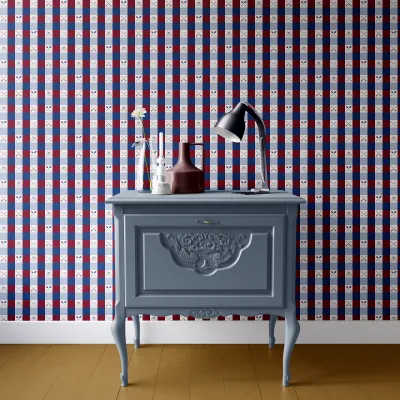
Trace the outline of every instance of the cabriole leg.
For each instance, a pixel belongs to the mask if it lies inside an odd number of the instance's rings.
[[[273,315],[270,315],[269,328],[269,348],[274,348],[275,344],[275,338],[274,334],[276,321],[277,320],[277,316]]]
[[[139,315],[135,315],[131,318],[133,318],[134,330],[135,334],[134,343],[136,349],[140,348],[140,322]]]
[[[120,355],[122,372],[120,376],[121,378],[121,385],[125,387],[128,385],[128,361],[126,344],[125,323],[125,315],[120,314],[116,312],[115,318],[112,324],[112,333],[118,349]]]
[[[291,309],[285,311],[285,340],[283,360],[283,386],[289,386],[290,377],[290,373],[289,369],[291,354],[300,331],[300,325],[296,318],[296,309]]]

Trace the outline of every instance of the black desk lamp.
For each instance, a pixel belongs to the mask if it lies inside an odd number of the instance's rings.
[[[266,129],[264,124],[260,116],[254,108],[248,103],[241,102],[230,112],[224,115],[219,119],[214,128],[214,131],[227,140],[233,142],[240,142],[244,136],[245,128],[245,122],[244,120],[246,111],[254,118],[257,124],[259,132],[259,142],[261,154],[261,167],[262,187],[259,191],[245,192],[241,192],[244,194],[267,194],[270,192],[267,180],[266,157],[265,143]]]

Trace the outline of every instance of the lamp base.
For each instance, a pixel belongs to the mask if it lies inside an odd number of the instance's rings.
[[[268,194],[272,195],[273,194],[282,193],[285,191],[279,190],[271,190],[264,188],[260,189],[252,189],[249,191],[234,191],[232,192],[236,194],[247,195],[253,195]]]

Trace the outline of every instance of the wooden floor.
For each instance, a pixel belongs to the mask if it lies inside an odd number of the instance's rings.
[[[120,361],[115,345],[0,345],[0,400],[44,399],[48,400],[79,399],[108,400],[112,399],[157,400],[253,400],[294,399],[379,400],[400,399],[400,346],[392,345],[296,345],[292,358],[292,369],[293,385],[288,388],[281,388],[281,378],[282,344],[271,350],[265,345],[146,345],[135,351],[132,346],[128,346],[129,361],[129,387],[120,388]]]

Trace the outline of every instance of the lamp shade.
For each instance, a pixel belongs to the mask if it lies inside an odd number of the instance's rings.
[[[224,115],[219,119],[214,128],[214,132],[215,132],[229,141],[234,142],[240,142],[244,136],[245,128],[245,115],[246,107],[244,103],[239,103],[232,111]]]
[[[266,144],[266,130],[264,122],[253,106],[246,102],[246,103],[240,102],[242,103],[237,104],[232,111],[224,115],[219,119],[214,128],[213,131],[231,142],[240,142],[244,136],[245,130],[245,113],[247,112],[255,119],[259,133],[260,155],[262,186],[261,190],[254,192],[250,192],[253,194],[258,194],[269,193],[269,188],[267,180],[266,153],[265,142]]]

